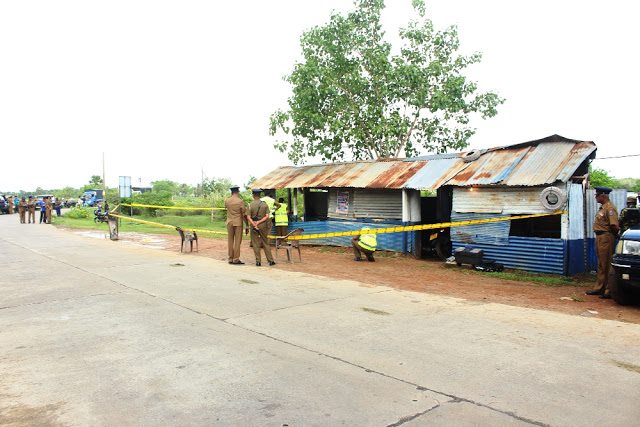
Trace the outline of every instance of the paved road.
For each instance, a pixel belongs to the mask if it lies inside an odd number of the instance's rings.
[[[18,225],[16,215],[0,217],[0,425],[163,425],[352,426],[581,425],[634,426],[640,423],[640,325],[408,292],[255,266],[232,266],[217,260],[84,237],[45,225]]]

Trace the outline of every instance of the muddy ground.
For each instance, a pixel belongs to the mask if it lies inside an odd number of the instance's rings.
[[[551,286],[533,282],[506,280],[488,276],[484,273],[472,270],[470,266],[447,265],[439,260],[417,260],[412,257],[384,251],[376,252],[376,262],[355,262],[351,248],[302,246],[302,262],[294,254],[294,262],[290,263],[286,261],[286,252],[280,250],[276,266],[268,267],[263,253],[263,268],[266,274],[270,268],[308,273],[332,278],[356,280],[406,290],[451,296],[476,301],[498,303],[522,307],[555,311],[573,315],[578,315],[636,323],[640,323],[640,306],[621,306],[612,301],[585,295],[585,291],[594,286],[595,276],[576,278],[571,285]],[[181,250],[178,236],[120,233],[121,240],[135,244],[141,244],[177,252]],[[199,237],[199,252],[185,253],[185,257],[192,256],[204,256],[227,261],[227,239],[205,238]],[[247,238],[242,243],[241,258],[246,264],[237,268],[256,268],[254,255]]]

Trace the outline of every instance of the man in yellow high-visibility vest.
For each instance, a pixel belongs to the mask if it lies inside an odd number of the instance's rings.
[[[276,234],[279,236],[285,236],[288,231],[288,205],[284,202],[284,198],[279,198],[279,201],[275,203],[275,216]]]
[[[268,207],[269,212],[269,216],[266,223],[267,235],[271,234],[273,226],[273,220],[276,202],[274,198],[270,197],[268,194],[260,198],[260,200],[266,203]],[[273,243],[271,239],[267,239],[268,243],[271,244]]]
[[[373,262],[375,261],[373,254],[376,250],[377,244],[377,234],[368,234],[365,232],[371,228],[366,226],[361,229],[360,234],[352,239],[352,244],[354,251],[355,258],[353,259],[356,261],[362,261],[362,253],[364,253],[368,261]]]

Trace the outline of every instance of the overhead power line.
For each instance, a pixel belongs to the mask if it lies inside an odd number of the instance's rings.
[[[609,157],[599,157],[593,160],[613,159],[631,157],[635,157],[640,156],[640,154],[632,154],[630,155],[613,156]]]

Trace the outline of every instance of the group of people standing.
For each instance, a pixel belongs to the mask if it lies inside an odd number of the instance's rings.
[[[52,212],[54,208],[54,203],[50,197],[44,197],[41,201],[32,196],[18,198],[17,196],[2,196],[7,204],[7,213],[10,214],[18,213],[20,223],[23,224],[30,223],[36,224],[35,214],[36,210],[40,211],[39,223],[51,224]],[[60,216],[59,208],[57,204],[55,208]]]
[[[272,219],[275,219],[276,232],[278,236],[286,236],[288,228],[288,206],[281,197],[277,202],[269,196],[261,197],[262,190],[256,187],[252,191],[253,200],[247,207],[241,198],[238,186],[231,186],[231,196],[224,201],[227,214],[226,224],[228,235],[228,263],[234,265],[241,265],[245,263],[240,260],[240,249],[243,236],[243,226],[245,235],[251,233],[251,245],[254,251],[256,266],[262,266],[262,251],[264,251],[269,266],[276,265],[272,254],[268,236],[274,224]]]

